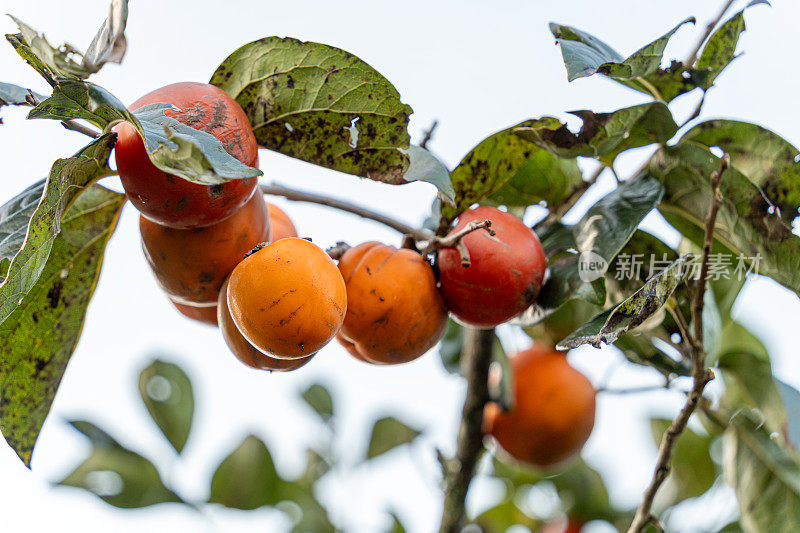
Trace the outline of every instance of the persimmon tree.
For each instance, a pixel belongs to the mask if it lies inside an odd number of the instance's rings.
[[[443,498],[441,532],[454,532],[473,522],[486,531],[504,531],[511,525],[553,531],[516,497],[544,482],[555,486],[571,532],[596,519],[631,532],[663,530],[663,515],[683,501],[707,492],[721,479],[735,489],[741,516],[726,530],[793,531],[800,527],[797,391],[773,376],[768,351],[730,312],[748,274],[766,276],[800,295],[800,238],[791,230],[800,206],[800,174],[794,145],[767,129],[742,121],[702,119],[703,102],[718,75],[734,60],[746,13],[757,1],[730,16],[731,1],[701,33],[689,57],[665,65],[664,50],[671,37],[694,19],[685,21],[626,57],[586,31],[562,24],[550,24],[571,82],[596,73],[648,97],[648,102],[610,111],[575,110],[583,125],[575,132],[553,115],[525,119],[485,138],[451,170],[425,147],[433,131],[418,145],[412,144],[407,125],[412,110],[389,80],[356,56],[329,45],[270,36],[241,46],[210,72],[209,83],[241,107],[259,147],[346,174],[393,185],[425,180],[437,189],[430,217],[418,228],[399,222],[375,207],[262,181],[261,193],[346,211],[388,225],[402,235],[402,250],[375,242],[352,248],[343,243],[324,254],[297,236],[285,213],[279,247],[271,243],[215,273],[213,290],[203,296],[203,307],[219,304],[217,319],[235,356],[254,368],[286,371],[301,367],[335,335],[352,355],[368,363],[397,364],[423,355],[436,342],[445,369],[466,379],[467,389],[454,457],[440,457]],[[105,248],[128,198],[101,184],[116,173],[109,164],[114,148],[141,141],[147,159],[116,166],[135,177],[142,165],[187,191],[198,185],[238,190],[261,174],[253,158],[242,161],[206,128],[193,127],[166,95],[127,108],[110,91],[88,80],[106,63],[123,61],[127,2],[113,0],[109,16],[84,55],[68,45],[56,46],[17,18],[18,33],[5,36],[13,48],[48,83],[49,95],[0,82],[0,105],[29,106],[28,118],[60,121],[69,131],[93,138],[73,156],[55,161],[47,178],[34,183],[0,207],[0,432],[27,466],[76,342],[97,284]],[[537,390],[524,388],[544,375],[522,380],[525,355],[506,357],[493,326],[523,330],[559,376],[575,376],[560,353],[584,345],[614,344],[631,364],[652,367],[664,376],[664,386],[685,401],[672,420],[651,420],[659,451],[652,478],[635,510],[612,506],[600,475],[575,456],[594,422],[594,395],[581,378],[581,433],[570,450],[548,449],[546,420],[567,412],[547,413]],[[60,483],[90,490],[115,507],[134,508],[169,502],[198,508],[209,503],[246,510],[293,501],[301,511],[294,519],[294,531],[328,531],[337,527],[315,495],[315,486],[337,462],[332,440],[309,450],[306,472],[296,480],[279,476],[265,443],[251,435],[218,464],[205,502],[190,501],[160,476],[158,466],[86,420],[70,423],[92,442],[92,454]],[[158,359],[140,373],[139,390],[150,415],[179,456],[190,433],[195,409],[191,381],[178,366]],[[278,311],[245,327],[273,298],[262,277],[298,301],[337,308],[318,337],[288,327]],[[177,230],[143,217],[142,236],[154,260],[191,250],[200,268],[207,257]],[[466,513],[465,498],[480,464],[506,488],[503,501],[476,517]],[[366,460],[418,438],[420,431],[392,416],[374,423]],[[562,220],[605,171],[615,175],[618,187],[593,204],[575,225]],[[643,218],[656,209],[683,237],[677,249],[639,228]],[[336,419],[335,402],[319,383],[301,395],[326,426]],[[613,165],[621,152],[651,146],[652,156],[631,176],[618,176]],[[282,270],[277,278],[259,275],[283,254],[310,254],[314,261]],[[686,117],[673,116],[672,100],[691,91],[703,93],[695,110]],[[214,323],[214,317],[194,309],[189,292],[174,301],[187,316]],[[505,246],[515,258],[486,272],[484,254],[502,254]],[[545,206],[548,212],[530,229],[520,222],[530,206]],[[705,388],[711,380],[724,382],[724,393],[713,399]],[[636,258],[658,258],[659,268],[636,268]],[[291,329],[291,347],[277,349],[283,329]],[[577,158],[593,160],[594,170],[583,176]],[[111,472],[117,484],[97,484],[97,474]],[[711,447],[723,447],[724,462],[712,461]],[[316,275],[324,271],[326,287],[311,290]],[[689,391],[674,386],[676,377],[690,377]],[[244,213],[246,198],[239,194],[234,217]],[[264,203],[258,194],[256,210],[265,221]],[[373,294],[387,309],[367,303]],[[487,448],[494,452],[486,463],[479,462]],[[383,278],[372,274],[389,263]],[[404,528],[394,516],[394,532]],[[446,320],[448,310],[461,321]]]

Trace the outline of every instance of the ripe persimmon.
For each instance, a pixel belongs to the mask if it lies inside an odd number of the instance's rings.
[[[231,351],[242,363],[253,368],[272,371],[290,371],[302,367],[312,359],[314,355],[296,359],[277,359],[264,354],[247,341],[236,326],[230,313],[227,301],[227,292],[228,282],[226,278],[219,296],[218,305],[214,307],[217,312],[217,319],[224,340]]]
[[[551,348],[536,345],[509,359],[513,373],[514,403],[511,411],[504,411],[495,403],[488,404],[484,412],[484,431],[491,434],[509,455],[519,461],[544,469],[555,467],[578,454],[592,432],[595,418],[595,389],[586,377],[567,362],[566,355]]]
[[[358,351],[354,343],[346,338],[340,331],[336,336],[336,339],[345,350],[356,359],[363,362],[370,363],[370,361],[363,357]]]
[[[157,224],[144,217],[140,216],[140,229],[145,255],[161,287],[176,302],[189,305],[214,304],[225,279],[250,250],[258,244],[270,240],[269,219],[265,202],[260,194],[255,196],[243,207],[231,217],[214,225],[195,229],[176,229]]]
[[[272,242],[285,238],[292,237],[298,237],[297,231],[291,219],[285,212],[275,205],[267,202],[270,220],[270,225],[272,229]]]
[[[433,270],[430,265],[418,252],[407,249],[400,249],[376,242],[366,242],[346,251],[339,261],[339,267],[347,287],[348,308],[342,328],[342,336],[354,344],[356,350],[364,359],[377,364],[398,364],[417,359],[435,345],[444,333],[447,323],[447,310],[437,288]]]
[[[135,127],[127,123],[120,123],[113,128],[118,136],[115,147],[115,155],[121,182],[132,204],[147,218],[162,225],[183,229],[202,227],[217,223],[231,216],[253,196],[257,183],[257,178],[235,179],[219,185],[201,185],[161,171],[150,160],[141,137]],[[165,114],[193,128],[207,132],[219,139],[227,152],[249,166],[258,167],[258,147],[252,129],[244,112],[237,102],[222,90],[212,85],[201,83],[186,82],[172,84],[153,91],[136,100],[128,109],[134,111],[148,104],[165,103],[174,105],[180,110],[166,110]]]
[[[217,305],[204,305],[202,306],[188,305],[175,301],[170,298],[170,301],[179,312],[186,317],[199,322],[214,326],[217,326]]]
[[[303,358],[315,353],[332,339],[341,327],[347,307],[347,291],[341,275],[333,260],[321,249],[307,240],[295,238],[286,238],[275,242],[249,255],[231,273],[227,292],[228,306],[236,326],[245,338],[263,353],[277,358],[292,359]]]
[[[468,267],[462,266],[460,254],[455,248],[444,248],[439,251],[438,261],[442,294],[452,314],[463,323],[480,328],[494,327],[521,313],[535,301],[541,287],[546,267],[545,255],[537,235],[516,217],[492,207],[482,206],[463,212],[451,233],[459,231],[472,221],[490,220],[494,236],[483,230],[474,231],[461,239],[469,252],[471,263]]]

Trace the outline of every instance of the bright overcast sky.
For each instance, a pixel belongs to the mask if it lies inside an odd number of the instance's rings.
[[[94,421],[128,446],[154,458],[186,498],[204,499],[215,464],[250,431],[266,440],[282,473],[294,476],[303,467],[305,446],[324,438],[309,411],[297,401],[297,391],[318,380],[331,387],[340,416],[336,447],[345,465],[324,483],[322,496],[337,524],[353,531],[375,531],[387,527],[386,509],[395,509],[412,531],[432,531],[438,523],[441,503],[433,449],[453,450],[464,385],[443,371],[434,352],[401,368],[361,365],[333,344],[300,371],[288,374],[265,374],[244,368],[227,351],[217,331],[180,318],[159,290],[142,256],[136,211],[128,204],[110,246],[82,338],[67,371],[28,472],[8,446],[0,443],[0,522],[6,531],[283,531],[288,524],[273,511],[238,512],[212,508],[213,522],[173,504],[142,511],[118,511],[81,490],[48,486],[76,466],[88,450],[85,440],[62,422],[69,417]],[[699,18],[698,28],[683,27],[668,48],[668,57],[685,57],[700,30],[719,8],[720,1],[674,0],[670,2],[619,0],[390,2],[380,1],[136,1],[131,2],[128,32],[129,51],[123,66],[110,65],[94,80],[128,103],[150,90],[177,81],[206,81],[222,59],[242,44],[273,34],[336,45],[361,57],[387,77],[414,109],[410,129],[414,139],[436,118],[441,122],[430,147],[452,166],[483,137],[527,118],[579,109],[607,111],[643,102],[644,96],[597,77],[568,84],[560,54],[546,26],[552,20],[586,29],[627,55],[692,14]],[[800,4],[787,0],[773,0],[774,8],[752,8],[738,49],[746,52],[721,77],[707,99],[705,114],[760,122],[800,146],[800,124],[793,110],[800,86],[796,73]],[[649,435],[648,415],[674,416],[682,400],[678,393],[600,398],[596,429],[583,455],[604,474],[615,503],[634,505],[649,478],[655,454]],[[262,151],[260,163],[266,179],[362,202],[414,225],[424,218],[435,192],[426,184],[391,187],[353,178]],[[0,204],[46,173],[55,158],[73,154],[87,140],[49,121],[23,121],[24,110],[4,109],[0,132]],[[135,387],[138,373],[156,353],[181,365],[193,378],[196,398],[195,424],[182,463],[170,465],[172,456],[142,406]],[[798,299],[768,280],[751,284],[737,303],[736,315],[767,343],[781,379],[800,387],[800,361],[796,356]],[[13,13],[57,44],[66,40],[84,50],[106,13],[108,0],[0,0],[0,12]],[[399,235],[381,226],[323,208],[277,201],[289,211],[302,235],[325,247],[343,239],[353,244],[372,239],[397,244]],[[373,419],[391,413],[427,430],[423,440],[365,466],[359,463]],[[655,373],[638,368],[617,368],[622,358],[614,349],[581,348],[569,356],[598,385],[610,374],[612,387],[655,382]],[[0,79],[45,91],[45,83],[6,46],[1,46]],[[692,518],[714,525],[731,507],[714,505],[696,509]],[[490,485],[478,483],[470,503],[483,509],[495,495]],[[698,98],[695,93],[677,100],[674,111],[685,115]],[[642,154],[621,159],[617,169],[624,175],[637,166]],[[503,335],[509,352],[523,347],[524,339]],[[663,227],[656,214],[645,221],[652,231]],[[611,189],[607,175],[595,197]],[[9,20],[2,21],[4,34],[15,30]]]

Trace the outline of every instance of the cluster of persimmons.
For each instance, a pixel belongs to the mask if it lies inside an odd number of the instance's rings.
[[[266,203],[255,178],[237,179],[217,185],[202,185],[163,172],[152,164],[138,131],[128,123],[117,124],[116,161],[120,179],[131,203],[140,211],[140,229],[145,255],[158,281],[176,308],[187,317],[219,326],[226,344],[237,358],[250,367],[275,371],[295,370],[309,362],[320,349],[336,337],[352,356],[369,364],[388,365],[410,362],[430,350],[445,333],[449,313],[462,323],[477,328],[492,328],[518,315],[536,300],[546,269],[545,255],[536,234],[516,217],[492,207],[478,207],[462,213],[451,233],[461,232],[470,222],[490,220],[492,230],[467,232],[460,240],[469,252],[470,264],[466,266],[457,248],[440,248],[435,269],[426,257],[415,250],[368,242],[347,249],[335,262],[324,250],[298,235],[290,218],[274,205]],[[515,406],[507,412],[492,402],[486,407],[484,427],[516,459],[542,467],[554,466],[577,453],[588,437],[594,422],[595,390],[586,378],[567,363],[564,353],[536,345],[512,358]],[[258,167],[258,145],[245,113],[236,101],[215,86],[199,83],[176,83],[151,92],[130,105],[131,112],[147,104],[168,103],[176,108],[165,113],[186,125],[216,136],[228,153],[250,167]]]

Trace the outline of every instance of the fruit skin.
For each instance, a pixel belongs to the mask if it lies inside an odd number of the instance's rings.
[[[268,202],[267,203],[270,220],[270,225],[272,229],[272,241],[276,241],[285,238],[294,237],[298,237],[297,231],[289,216],[282,210],[278,207]]]
[[[345,339],[351,341],[362,358],[377,364],[398,364],[411,361],[424,354],[435,345],[444,333],[447,323],[447,310],[437,288],[434,273],[429,263],[417,252],[406,249],[400,249],[377,242],[366,242],[346,251],[339,261],[339,268],[346,283],[348,307],[341,333]]]
[[[257,369],[273,371],[289,371],[297,369],[307,364],[314,356],[313,354],[303,358],[295,359],[279,359],[268,356],[262,353],[245,339],[236,326],[230,313],[227,302],[227,294],[228,280],[226,279],[219,296],[218,304],[215,308],[217,312],[217,318],[223,338],[231,351],[241,362],[250,367]]]
[[[491,220],[491,229],[497,233],[494,237],[484,230],[473,231],[462,239],[470,254],[471,266],[462,267],[459,252],[453,248],[440,249],[438,259],[442,294],[449,309],[461,322],[477,328],[489,328],[500,324],[521,313],[535,301],[541,287],[546,267],[545,255],[537,235],[516,217],[492,207],[483,206],[463,212],[451,233],[459,231],[472,221]]]
[[[170,301],[179,312],[186,317],[199,322],[214,326],[218,326],[217,317],[217,305],[212,305],[198,306],[186,305],[179,302],[175,301],[170,298]]]
[[[129,123],[120,123],[113,128],[118,137],[115,147],[116,162],[122,184],[131,202],[145,217],[162,225],[183,229],[202,227],[217,223],[231,216],[252,197],[257,186],[257,178],[235,179],[223,184],[211,186],[193,183],[180,177],[168,174],[158,169],[150,160],[138,131]],[[219,88],[204,83],[184,82],[168,85],[145,95],[132,104],[128,109],[134,111],[145,105],[164,102],[179,107],[180,111],[167,110],[165,114],[195,129],[206,131],[219,139],[227,152],[248,166],[258,167],[258,147],[252,129],[244,112],[236,101]]]
[[[247,253],[260,243],[268,241],[270,237],[269,219],[265,202],[261,195],[256,195],[241,209],[230,218],[211,226],[188,230],[176,229],[159,225],[141,216],[140,229],[145,256],[162,288],[171,298],[179,303],[193,305],[215,303],[224,280]]]
[[[257,251],[238,264],[231,274],[227,292],[228,304],[233,320],[244,337],[262,352],[275,358],[294,359],[314,354],[334,337],[341,327],[347,307],[347,294],[344,281],[335,264],[324,251],[307,240],[295,238],[287,238],[275,242]]]
[[[487,404],[484,414],[484,431],[490,433],[507,453],[517,460],[542,469],[548,469],[558,466],[578,454],[592,432],[595,418],[595,400],[596,392],[590,381],[567,362],[565,353],[556,351],[551,348],[535,345],[529,349],[519,353],[510,360],[513,372],[514,394],[514,404],[512,410],[504,411],[495,403]]]
[[[367,359],[362,356],[358,351],[354,343],[342,335],[341,331],[336,335],[336,339],[345,350],[356,359],[363,362],[373,364]]]

